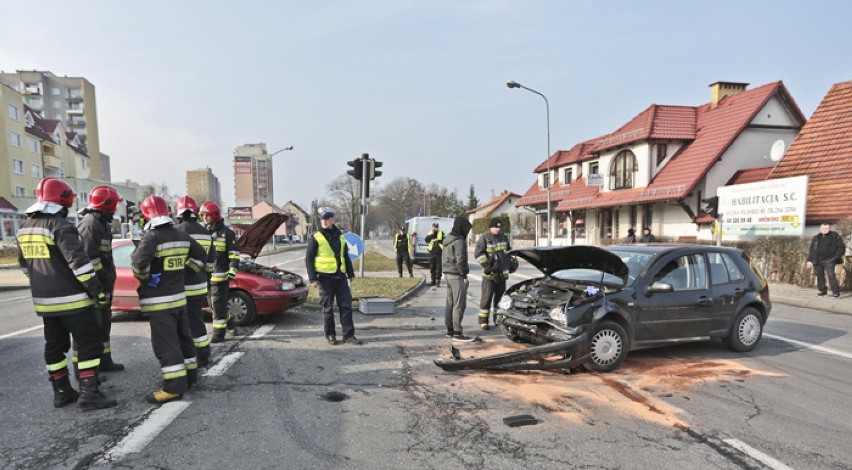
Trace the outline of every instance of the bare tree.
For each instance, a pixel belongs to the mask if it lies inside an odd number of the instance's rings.
[[[353,232],[358,232],[360,197],[360,182],[343,173],[327,185],[328,197],[332,204],[337,210],[338,214],[337,219],[338,225],[341,225]]]
[[[407,217],[415,215],[421,208],[424,187],[418,180],[411,178],[397,177],[386,184],[377,192],[375,197],[377,204],[375,211],[377,226],[386,224],[392,231],[405,221]]]

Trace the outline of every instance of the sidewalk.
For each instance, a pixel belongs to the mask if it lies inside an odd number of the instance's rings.
[[[805,308],[812,308],[832,312],[852,315],[852,294],[847,292],[841,293],[841,297],[836,299],[829,296],[821,297],[816,297],[816,288],[803,288],[792,285],[776,283],[770,285],[770,300],[775,303]],[[2,265],[0,269],[0,292],[12,290],[29,289],[29,280],[22,272],[17,265]],[[415,289],[410,294],[416,294],[423,283]],[[404,297],[409,298],[409,294]]]

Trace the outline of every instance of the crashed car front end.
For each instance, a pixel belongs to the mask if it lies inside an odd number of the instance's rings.
[[[589,284],[579,284],[552,278],[546,277],[527,281],[511,287],[501,299],[497,316],[497,323],[508,338],[514,341],[536,344],[569,341],[585,333],[592,322],[596,312],[604,305],[606,288]]]

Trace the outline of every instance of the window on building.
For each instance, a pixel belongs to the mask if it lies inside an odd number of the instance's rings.
[[[28,137],[29,150],[32,152],[36,153],[40,153],[40,142],[34,138]]]
[[[10,131],[10,142],[13,146],[18,147],[22,147],[22,139],[21,135],[13,131]]]
[[[563,180],[565,184],[569,184],[572,182],[573,178],[573,174],[572,169],[568,168],[567,167],[564,171]]]
[[[51,90],[52,95],[61,95],[61,89],[57,87],[53,87]]]
[[[637,160],[632,152],[628,150],[623,150],[616,155],[611,165],[610,174],[610,188],[614,190],[621,189],[628,189],[633,187],[634,183],[634,174],[638,169],[637,164]]]
[[[62,107],[62,101],[58,100],[54,100],[53,103],[53,107],[57,109],[61,109]]]
[[[548,188],[550,185],[550,177],[549,173],[546,173],[542,175],[542,188]]]
[[[69,99],[70,98],[82,98],[82,94],[81,89],[77,88],[68,88],[67,90]]]
[[[12,104],[8,104],[8,113],[10,118],[16,121],[20,120],[19,119],[19,112],[18,107]]]
[[[27,197],[26,191],[26,187],[16,186],[15,189],[15,196],[20,198]]]
[[[644,205],[643,224],[646,227],[651,227],[653,223],[653,204]]]
[[[25,174],[24,167],[24,162],[21,160],[13,159],[13,167],[14,173],[19,174]]]
[[[40,178],[42,177],[41,166],[37,164],[31,164],[31,176],[35,177],[36,178]]]
[[[599,163],[597,162],[590,162],[589,165],[589,175],[594,175],[599,174]]]
[[[657,166],[661,165],[667,156],[667,144],[663,143],[655,145],[656,162]]]
[[[89,161],[88,158],[82,157],[80,158],[81,164],[81,168],[85,170],[88,169],[89,165]]]

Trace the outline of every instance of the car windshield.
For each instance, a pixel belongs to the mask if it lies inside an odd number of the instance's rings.
[[[623,280],[615,275],[607,274],[600,270],[583,268],[574,268],[561,270],[554,272],[551,277],[556,279],[573,282],[586,283],[597,285],[603,285],[614,288],[619,289],[623,286]]]
[[[622,260],[629,269],[627,285],[632,285],[654,256],[653,254],[638,252],[623,250],[609,250]]]

